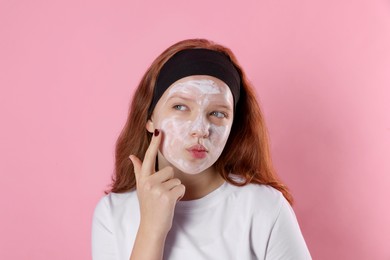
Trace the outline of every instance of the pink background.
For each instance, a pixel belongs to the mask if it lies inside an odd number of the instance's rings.
[[[109,183],[113,167],[114,143],[124,123],[131,94],[149,64],[165,48],[179,40],[195,37],[205,37],[229,46],[235,53],[255,86],[265,114],[271,137],[274,162],[281,177],[290,187],[296,199],[295,210],[308,245],[314,259],[390,259],[390,85],[390,1],[281,0],[277,1],[202,1],[191,2],[175,0],[161,1],[41,1],[1,1],[0,8],[0,172],[1,176],[0,217],[0,259],[89,259],[91,222],[94,207]]]

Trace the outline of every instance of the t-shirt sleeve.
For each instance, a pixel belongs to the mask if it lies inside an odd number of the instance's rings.
[[[105,196],[99,202],[96,207],[93,215],[92,226],[92,260],[114,260],[118,259],[116,249],[115,238],[113,233],[113,229],[108,198],[109,197]]]
[[[266,259],[269,260],[281,259],[286,260],[303,260],[312,259],[302,234],[294,212],[290,205],[284,197],[282,197],[280,203],[281,201],[281,207],[271,231],[267,247],[266,254]]]

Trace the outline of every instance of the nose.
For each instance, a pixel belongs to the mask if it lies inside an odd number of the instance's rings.
[[[208,137],[210,133],[209,134],[210,125],[208,121],[203,117],[205,116],[197,116],[192,125],[190,132],[191,136],[199,138],[204,138]]]

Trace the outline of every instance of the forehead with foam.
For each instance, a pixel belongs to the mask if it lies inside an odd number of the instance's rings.
[[[227,85],[219,79],[209,76],[191,76],[182,79],[175,83],[167,89],[166,93],[163,94],[165,101],[174,96],[186,96],[195,99],[198,104],[203,103],[218,102],[218,104],[225,104],[233,110],[233,97],[231,92]]]

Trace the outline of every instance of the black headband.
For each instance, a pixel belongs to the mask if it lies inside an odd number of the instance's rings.
[[[162,67],[159,74],[155,85],[153,99],[149,109],[149,116],[151,115],[158,101],[169,86],[178,80],[185,77],[193,75],[207,75],[216,77],[226,83],[230,89],[233,95],[235,106],[236,106],[240,96],[240,90],[241,80],[238,72],[228,56],[220,52],[207,49],[187,49],[179,52],[172,56]]]

